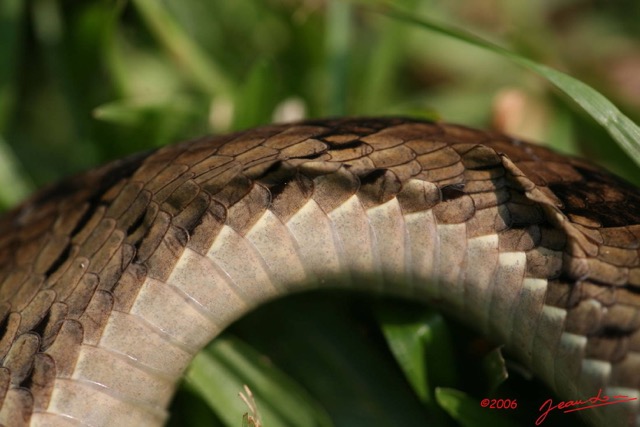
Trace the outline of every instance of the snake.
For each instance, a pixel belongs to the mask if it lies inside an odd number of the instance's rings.
[[[626,400],[581,411],[593,426],[640,426],[640,189],[586,161],[495,132],[408,117],[318,119],[286,124],[273,124],[226,135],[204,137],[118,160],[44,188],[0,219],[0,425],[14,426],[160,426],[168,418],[167,406],[190,359],[229,325],[266,301],[307,290],[333,288],[397,296],[435,306],[495,341],[567,401],[590,397]]]

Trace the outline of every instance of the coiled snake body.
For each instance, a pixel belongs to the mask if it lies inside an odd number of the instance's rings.
[[[602,394],[640,398],[640,191],[590,164],[496,134],[459,127],[398,118],[330,120],[268,126],[231,135],[199,139],[118,161],[42,191],[0,221],[0,423],[11,426],[160,425],[178,379],[194,354],[235,319],[268,300],[297,291],[329,285],[394,294],[435,304],[501,343],[564,398],[574,399]],[[638,400],[585,411],[596,425],[640,425]]]

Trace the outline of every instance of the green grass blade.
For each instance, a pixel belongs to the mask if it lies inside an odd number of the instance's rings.
[[[505,360],[503,356],[500,348],[495,348],[482,358],[483,373],[486,377],[489,388],[488,392],[493,392],[509,378]]]
[[[457,381],[454,350],[448,325],[441,314],[428,310],[408,310],[402,305],[385,304],[379,306],[376,312],[388,345],[396,360],[416,394],[425,405],[432,416],[436,425],[448,426],[446,416],[441,410],[435,399],[434,391],[437,386],[453,386]]]
[[[601,125],[626,152],[636,164],[640,166],[640,128],[605,97],[594,89],[582,82],[566,74],[521,56],[502,47],[460,29],[439,23],[424,17],[417,17],[391,5],[387,8],[383,8],[381,12],[390,17],[416,25],[501,55],[526,68],[538,74],[550,82],[567,95]]]
[[[195,40],[187,35],[184,28],[182,28],[163,4],[156,0],[133,0],[134,4],[151,30],[166,48],[177,60],[179,64],[192,78],[199,87],[211,95],[228,94],[233,87],[231,80],[213,60],[211,56],[206,54],[198,45]]]
[[[270,122],[277,98],[277,93],[278,79],[272,63],[268,60],[264,59],[259,59],[255,63],[248,74],[245,80],[238,89],[238,93],[235,97],[235,109],[233,115],[233,124],[232,128],[239,130],[244,129],[261,124],[266,124]]]
[[[329,115],[334,116],[344,115],[347,111],[348,77],[351,32],[353,5],[347,2],[337,0],[329,1],[328,7],[327,20],[327,32],[326,49],[329,81],[328,84],[329,89],[328,110]]]
[[[435,386],[452,385],[456,383],[456,378],[454,360],[454,352],[448,327],[441,315],[430,310],[408,311],[404,306],[381,305],[377,312],[384,335],[391,350],[410,383],[421,400],[429,404],[435,400],[431,392]]]
[[[19,0],[5,0],[0,3],[0,45],[3,53],[0,57],[0,131],[4,128],[9,116],[14,100],[17,85],[13,82],[14,76],[17,69],[17,55],[20,50],[21,44],[21,27],[20,22],[25,9],[25,3]]]
[[[241,425],[244,414],[254,415],[245,402],[239,397],[239,393],[244,391],[244,384],[248,384],[255,398],[257,405],[257,413],[265,426],[273,427],[306,426],[312,427],[332,426],[331,422],[321,408],[309,397],[307,393],[271,364],[267,363],[260,354],[239,340],[221,337],[204,351],[198,354],[190,366],[186,376],[188,383],[201,394],[224,423],[229,427]]]

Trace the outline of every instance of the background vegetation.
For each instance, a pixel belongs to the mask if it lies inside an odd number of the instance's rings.
[[[218,133],[281,120],[323,116],[400,114],[436,118],[481,127],[492,127],[531,139],[545,141],[562,150],[587,155],[639,184],[638,171],[606,133],[543,80],[500,57],[375,11],[368,2],[309,0],[91,0],[1,0],[0,13],[0,204],[8,208],[35,188],[69,174],[133,152],[208,133]],[[453,425],[451,416],[495,425],[507,421],[478,419],[499,411],[472,412],[479,405],[466,397],[516,397],[518,383],[531,384],[521,377],[495,387],[504,373],[499,353],[436,314],[393,302],[379,306],[378,301],[362,303],[344,295],[295,297],[259,311],[233,328],[200,369],[210,369],[212,361],[229,376],[211,393],[232,396],[226,407],[239,403],[239,411],[246,411],[246,405],[235,397],[243,382],[250,383],[266,425],[318,425],[383,426],[390,425]],[[615,1],[577,0],[518,2],[506,0],[406,0],[394,2],[415,14],[431,17],[472,31],[535,60],[564,71],[596,87],[637,122],[640,114],[640,2],[630,0]],[[241,425],[237,414],[193,403],[176,409],[180,426],[190,417],[214,425]],[[545,390],[521,397],[535,406],[550,395]],[[536,409],[521,409],[508,414],[530,422]],[[454,352],[463,356],[427,359]],[[200,387],[194,382],[185,393]]]

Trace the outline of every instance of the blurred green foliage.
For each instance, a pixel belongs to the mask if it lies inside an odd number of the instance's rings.
[[[9,207],[34,189],[63,176],[130,153],[213,132],[219,133],[276,121],[318,116],[406,114],[504,130],[531,139],[543,140],[564,151],[586,155],[638,183],[637,169],[602,129],[543,80],[499,57],[371,10],[370,2],[309,0],[1,0],[0,11],[0,206]],[[374,327],[383,315],[372,315],[369,308],[340,297],[316,306],[305,298],[260,311],[235,327],[234,331],[254,347],[239,354],[254,361],[258,373],[275,379],[286,406],[295,395],[306,402],[299,405],[304,417],[315,411],[336,425],[423,425],[425,420],[450,425],[451,419],[443,412],[425,410],[425,400],[433,404],[435,387],[448,387],[439,393],[448,403],[483,397],[485,385],[502,382],[495,375],[474,385],[433,383],[416,356],[449,351],[448,339],[427,352],[428,340],[408,334],[404,325],[389,337],[396,318],[382,320],[384,334]],[[517,2],[506,0],[404,0],[394,2],[418,16],[427,16],[462,27],[542,63],[558,68],[598,88],[636,122],[640,116],[640,4],[635,0],[602,1],[580,0]],[[177,408],[179,426],[188,418],[226,425],[196,398],[183,398],[192,406]],[[435,335],[465,335],[453,326],[455,333],[439,330],[440,316],[408,320]],[[456,346],[465,348],[476,338],[466,337]],[[287,367],[291,379],[282,380],[281,367]],[[424,313],[404,305],[400,312]],[[507,383],[500,393],[517,393]],[[462,369],[458,363],[437,369]],[[397,353],[404,345],[415,353]],[[408,363],[398,366],[392,354]],[[336,377],[345,383],[332,389]],[[414,341],[402,341],[402,335],[413,336]]]

